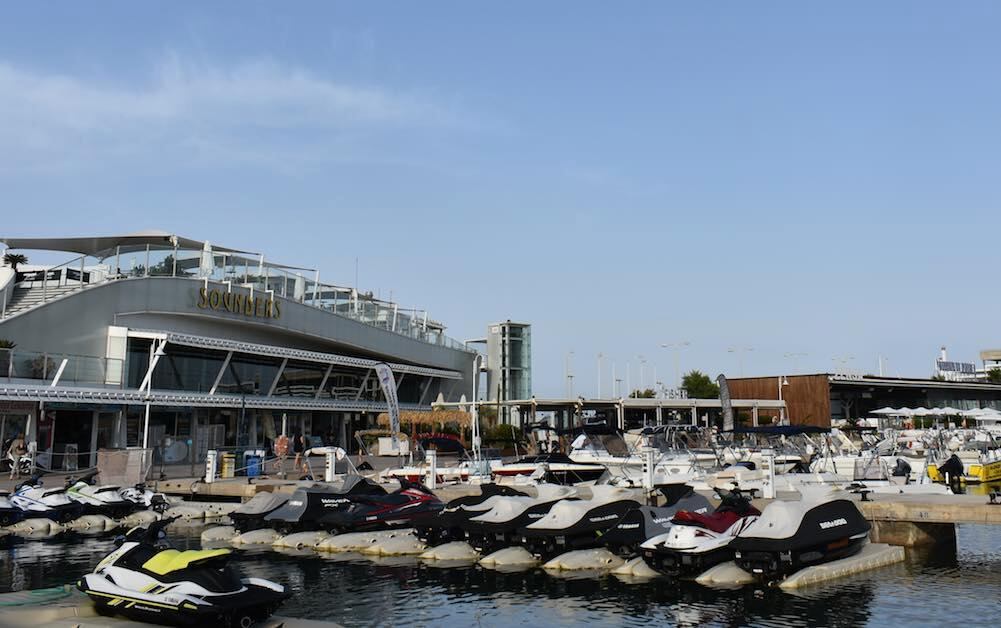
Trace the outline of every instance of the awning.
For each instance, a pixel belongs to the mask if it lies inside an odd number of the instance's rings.
[[[153,246],[171,248],[175,247],[188,250],[202,250],[204,242],[183,237],[160,230],[150,230],[130,234],[114,236],[99,236],[60,238],[30,238],[0,237],[0,241],[10,249],[29,250],[41,250],[71,252],[101,258],[109,257],[119,251],[123,253],[145,250],[146,246]],[[219,252],[257,254],[255,252],[213,245],[211,250]]]

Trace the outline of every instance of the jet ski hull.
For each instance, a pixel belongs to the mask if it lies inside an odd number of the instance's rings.
[[[483,522],[472,520],[467,521],[462,525],[466,540],[472,547],[482,554],[488,554],[504,548],[519,544],[521,537],[519,531],[526,526],[544,517],[559,500],[537,503],[529,507],[515,517],[503,522]]]
[[[697,576],[715,565],[734,559],[734,550],[728,545],[719,547],[701,552],[691,552],[679,551],[667,548],[649,549],[642,549],[642,556],[645,562],[653,569],[668,576],[676,578],[687,578]]]
[[[243,591],[203,597],[201,603],[187,595],[169,595],[169,584],[152,590],[167,589],[162,593],[133,591],[116,585],[101,575],[89,574],[78,581],[77,587],[93,601],[98,612],[107,615],[119,615],[135,621],[181,626],[248,626],[255,622],[267,619],[290,596],[289,592],[246,582]]]
[[[612,528],[602,536],[602,544],[615,554],[627,559],[639,556],[639,546],[649,539],[665,533],[670,529],[672,517],[681,509],[698,513],[707,513],[712,507],[706,498],[693,492],[684,496],[672,505],[656,507],[652,506],[640,506],[630,511]]]
[[[465,540],[466,536],[462,526],[471,518],[484,513],[490,508],[486,507],[477,509],[476,507],[496,496],[526,496],[526,494],[511,487],[494,484],[484,484],[481,489],[481,494],[462,497],[449,501],[436,517],[430,518],[415,528],[416,535],[421,541],[430,546],[435,546],[449,542]]]

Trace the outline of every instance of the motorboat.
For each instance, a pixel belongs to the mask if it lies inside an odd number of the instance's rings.
[[[420,527],[437,517],[444,507],[444,503],[431,491],[423,485],[401,480],[399,489],[390,493],[379,494],[363,493],[346,494],[338,499],[348,502],[336,508],[326,510],[319,517],[319,527],[337,533],[377,530],[398,527]]]
[[[491,509],[481,514],[471,517],[461,524],[466,540],[474,549],[484,554],[517,544],[520,539],[519,530],[527,525],[544,517],[557,503],[578,498],[579,490],[574,487],[551,484],[540,484],[533,487],[536,493],[535,497],[523,496],[503,497],[497,500]]]
[[[176,518],[167,518],[151,523],[147,528],[137,527],[129,531],[116,549],[99,563],[93,573],[87,574],[77,582],[78,589],[90,597],[100,614],[121,615],[131,620],[176,625],[235,626],[245,628],[268,618],[290,594],[284,586],[259,578],[240,578],[229,565],[231,551],[226,549],[178,551],[165,542],[164,528]]]
[[[361,496],[381,496],[387,493],[384,487],[365,477],[358,475],[346,475],[341,482],[316,484],[296,489],[287,501],[264,516],[264,527],[271,527],[283,533],[317,530],[324,529],[323,519],[329,513],[349,507],[353,503],[351,498]]]
[[[94,482],[98,472],[94,471],[79,478],[74,483],[71,478],[67,482],[67,495],[73,500],[84,506],[84,514],[98,514],[107,516],[113,519],[122,518],[138,509],[138,504],[122,497],[119,486],[107,485],[96,486]]]
[[[592,495],[588,500],[565,500],[556,504],[542,517],[518,530],[522,545],[531,553],[542,560],[566,551],[598,547],[602,544],[601,538],[604,533],[613,527],[631,510],[640,505],[636,490],[608,485],[596,485],[590,487]]]
[[[554,452],[525,456],[513,462],[495,466],[491,470],[492,475],[496,478],[515,477],[520,476],[534,478],[542,482],[560,484],[572,484],[596,481],[608,472],[605,466],[593,463],[582,463],[576,462],[566,455]]]
[[[739,489],[728,490],[716,487],[715,492],[721,497],[721,502],[714,512],[706,514],[680,510],[672,519],[672,524],[668,532],[652,538],[641,545],[641,555],[646,563],[657,571],[673,577],[685,577],[694,576],[715,565],[731,559],[734,555],[730,544],[737,535],[755,521],[761,513],[751,504],[749,496]]]
[[[460,497],[448,502],[437,517],[429,519],[415,529],[418,538],[427,545],[434,546],[451,541],[462,540],[466,537],[462,526],[468,519],[490,510],[503,498],[516,496],[525,497],[526,493],[510,486],[488,483],[480,486],[481,494]]]
[[[712,506],[708,499],[694,491],[689,484],[672,484],[658,487],[658,492],[665,498],[665,504],[661,506],[642,505],[632,509],[601,537],[602,544],[610,550],[623,558],[633,558],[639,554],[639,547],[649,539],[667,532],[670,528],[672,519],[677,512],[683,510],[700,514],[705,514],[712,510]]]
[[[853,502],[840,489],[820,489],[802,492],[802,499],[798,501],[772,501],[754,521],[741,530],[730,544],[737,565],[762,579],[770,581],[783,578],[805,567],[844,558],[858,553],[868,541],[870,526]]]

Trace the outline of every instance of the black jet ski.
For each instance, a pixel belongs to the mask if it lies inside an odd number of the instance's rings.
[[[348,507],[352,497],[366,495],[374,496],[385,495],[386,491],[383,487],[369,479],[358,475],[349,475],[340,483],[325,483],[297,489],[284,504],[264,516],[264,527],[271,527],[284,534],[302,531],[308,531],[324,529],[321,520],[329,512]]]
[[[107,615],[120,614],[131,620],[173,625],[229,626],[248,627],[256,622],[266,620],[290,594],[280,585],[263,579],[238,577],[228,564],[231,551],[226,549],[181,551],[172,548],[166,543],[164,528],[177,518],[168,518],[150,524],[147,528],[135,527],[119,540],[119,547],[100,562],[94,572],[86,575],[77,582],[77,587],[91,598],[99,613]]]
[[[598,547],[602,544],[601,538],[604,533],[616,525],[627,512],[641,505],[637,499],[635,490],[608,485],[595,485],[590,487],[593,496],[587,500],[565,500],[553,506],[546,515],[520,529],[521,545],[540,560],[546,560],[566,551]]]
[[[241,505],[228,515],[234,526],[241,533],[268,527],[265,517],[286,504],[291,497],[293,493],[265,492],[255,493],[251,499]]]
[[[503,548],[518,544],[520,537],[519,530],[529,524],[542,518],[558,503],[564,500],[578,498],[578,489],[571,487],[553,484],[541,484],[534,487],[536,493],[535,497],[523,496],[503,497],[497,500],[490,510],[469,518],[461,524],[467,542],[481,554],[488,554]]]
[[[75,480],[68,478],[66,484],[67,495],[74,501],[83,505],[84,514],[104,515],[113,519],[123,518],[138,509],[137,504],[121,496],[120,487],[111,485],[96,485],[96,477],[99,471],[93,471]]]
[[[602,544],[615,554],[627,559],[637,557],[640,545],[651,538],[668,532],[672,519],[676,513],[683,510],[703,514],[708,513],[713,507],[707,498],[694,492],[693,488],[686,484],[673,484],[657,487],[667,502],[662,506],[640,506],[630,511],[612,528],[602,536]]]
[[[429,519],[415,528],[416,536],[427,545],[434,546],[453,541],[464,540],[465,536],[462,526],[467,520],[490,510],[504,497],[527,496],[527,494],[510,486],[489,483],[480,486],[481,494],[460,497],[448,502],[437,517]]]
[[[392,493],[380,494],[350,494],[342,497],[348,502],[341,507],[329,510],[320,517],[320,527],[336,534],[348,532],[376,530],[405,526],[420,527],[437,517],[444,507],[444,503],[424,485],[400,478],[400,488]]]
[[[756,521],[742,531],[730,544],[735,553],[734,557],[738,566],[764,580],[770,581],[783,578],[804,567],[844,558],[858,553],[867,542],[870,526],[853,502],[845,497],[843,492],[829,489],[803,490],[803,498],[799,501],[775,501],[765,508]]]

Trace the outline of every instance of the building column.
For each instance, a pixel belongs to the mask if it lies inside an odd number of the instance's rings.
[[[97,447],[97,439],[99,427],[99,411],[95,410],[92,413],[92,418],[89,460],[88,466],[92,467],[96,466],[97,455],[96,451]]]

